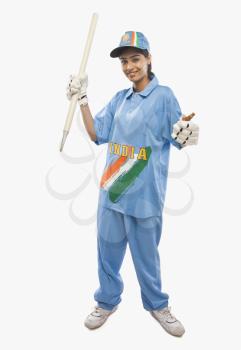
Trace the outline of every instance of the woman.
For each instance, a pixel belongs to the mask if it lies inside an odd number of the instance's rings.
[[[170,143],[179,149],[189,144],[197,144],[198,128],[193,122],[184,121],[178,102],[171,89],[166,86],[159,85],[157,78],[151,70],[151,57],[149,43],[145,36],[141,32],[127,31],[122,37],[118,47],[111,51],[110,56],[119,58],[123,72],[132,83],[132,87],[117,92],[108,104],[93,119],[89,107],[86,91],[88,83],[87,74],[80,78],[72,75],[68,87],[67,95],[70,100],[72,95],[77,93],[85,127],[92,141],[99,145],[108,142],[108,147],[105,167],[101,179],[97,214],[98,272],[100,285],[93,296],[97,303],[94,310],[87,318],[84,325],[90,329],[94,329],[101,326],[116,309],[121,300],[121,295],[123,291],[123,282],[120,274],[120,270],[128,242],[139,283],[143,307],[155,317],[167,332],[175,336],[182,336],[185,331],[183,325],[171,313],[168,304],[169,296],[162,291],[160,271],[160,262],[158,250],[162,227],[162,212],[164,203],[168,170]]]

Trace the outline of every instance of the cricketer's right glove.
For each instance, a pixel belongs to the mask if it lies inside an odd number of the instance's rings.
[[[75,75],[70,75],[69,83],[68,84],[66,90],[66,95],[69,100],[71,100],[73,95],[77,94],[78,96],[78,102],[80,106],[87,105],[88,103],[87,92],[88,80],[88,76],[85,72],[82,76],[78,77]]]

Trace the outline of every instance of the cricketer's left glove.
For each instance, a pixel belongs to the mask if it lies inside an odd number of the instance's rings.
[[[173,131],[171,137],[177,142],[182,145],[182,147],[190,145],[197,145],[198,141],[199,133],[199,126],[196,124],[190,121],[184,120],[188,118],[188,117],[183,116],[178,122],[173,125]]]

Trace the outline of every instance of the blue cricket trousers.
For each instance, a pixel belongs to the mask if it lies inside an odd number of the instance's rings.
[[[94,294],[94,298],[98,305],[103,308],[109,310],[121,302],[121,297],[124,287],[123,281],[120,274],[120,269],[125,255],[127,244],[128,243],[141,291],[141,295],[143,306],[146,310],[154,310],[163,308],[168,305],[168,294],[162,292],[160,269],[160,261],[158,249],[158,245],[160,240],[162,227],[162,216],[155,216],[147,218],[138,218],[107,208],[98,205],[97,218],[97,238],[99,287]]]

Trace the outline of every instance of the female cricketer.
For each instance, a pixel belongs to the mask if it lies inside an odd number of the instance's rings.
[[[99,194],[97,216],[97,239],[99,287],[94,294],[96,304],[94,309],[85,320],[85,326],[91,330],[100,327],[117,308],[120,302],[124,286],[120,271],[128,243],[140,288],[141,299],[143,306],[161,325],[170,334],[176,336],[182,336],[185,330],[182,324],[171,312],[168,303],[169,296],[162,291],[160,267],[160,259],[158,249],[162,228],[162,215],[166,189],[170,148],[171,144],[179,149],[198,143],[199,127],[182,114],[179,104],[173,92],[169,87],[160,85],[156,76],[152,71],[150,48],[148,40],[141,32],[127,31],[121,38],[119,46],[110,52],[110,57],[119,58],[124,75],[133,83],[131,87],[117,92],[109,102],[93,119],[88,102],[87,93],[88,77],[86,73],[81,77],[71,75],[67,90],[67,96],[70,100],[74,94],[78,94],[78,100],[82,114],[85,127],[90,139],[97,145],[108,143],[106,162],[99,185]]]

